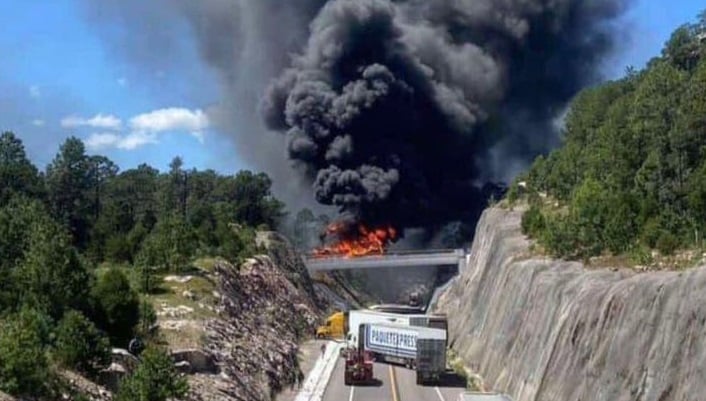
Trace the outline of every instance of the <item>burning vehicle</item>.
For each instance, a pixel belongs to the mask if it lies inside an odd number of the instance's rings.
[[[387,246],[397,239],[397,230],[390,226],[375,228],[369,228],[362,224],[352,224],[344,222],[336,222],[329,225],[322,237],[322,240],[333,238],[333,243],[321,247],[313,250],[312,254],[316,257],[333,256],[355,257],[376,254],[383,254]]]

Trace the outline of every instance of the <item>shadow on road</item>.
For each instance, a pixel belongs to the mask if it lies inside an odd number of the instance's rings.
[[[369,381],[364,383],[356,383],[355,386],[358,387],[380,387],[384,384],[381,380],[374,378]]]
[[[442,375],[437,383],[432,383],[435,385],[441,387],[462,388],[466,388],[467,381],[466,378],[454,372],[448,371]]]

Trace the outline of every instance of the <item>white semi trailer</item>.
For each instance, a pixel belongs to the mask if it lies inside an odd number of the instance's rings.
[[[380,323],[387,324],[394,324],[402,326],[411,326],[432,327],[446,330],[447,324],[446,316],[442,315],[410,314],[404,314],[390,313],[371,310],[353,310],[348,313],[348,330],[346,338],[349,345],[354,347],[358,342],[359,325],[366,324]]]
[[[410,323],[410,315],[406,315],[367,310],[353,310],[349,312],[348,319],[348,328],[347,341],[349,345],[355,347],[358,343],[358,334],[360,331],[360,326],[364,324],[371,324],[382,323],[395,324],[403,326],[408,326]]]
[[[447,333],[445,329],[416,326],[404,326],[399,324],[381,323],[368,323],[363,325],[364,340],[362,344],[365,350],[372,352],[376,359],[399,363],[416,370],[417,384],[424,384],[431,381],[438,381],[446,370],[446,353]]]

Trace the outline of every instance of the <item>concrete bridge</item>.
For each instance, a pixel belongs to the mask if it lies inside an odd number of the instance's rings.
[[[370,269],[392,267],[427,266],[429,267],[448,266],[456,265],[461,269],[461,264],[465,262],[466,254],[463,249],[445,249],[443,250],[412,251],[392,252],[381,255],[373,255],[358,257],[315,257],[307,256],[304,260],[309,272],[336,270],[361,269]]]

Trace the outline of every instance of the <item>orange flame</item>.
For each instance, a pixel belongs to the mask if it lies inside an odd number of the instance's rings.
[[[369,228],[362,224],[358,224],[357,227],[352,228],[344,222],[334,222],[327,227],[325,232],[326,236],[335,236],[338,240],[334,244],[315,249],[312,254],[317,257],[334,256],[355,257],[376,254],[383,254],[387,246],[397,238],[397,232],[394,228],[390,226],[375,228]]]

